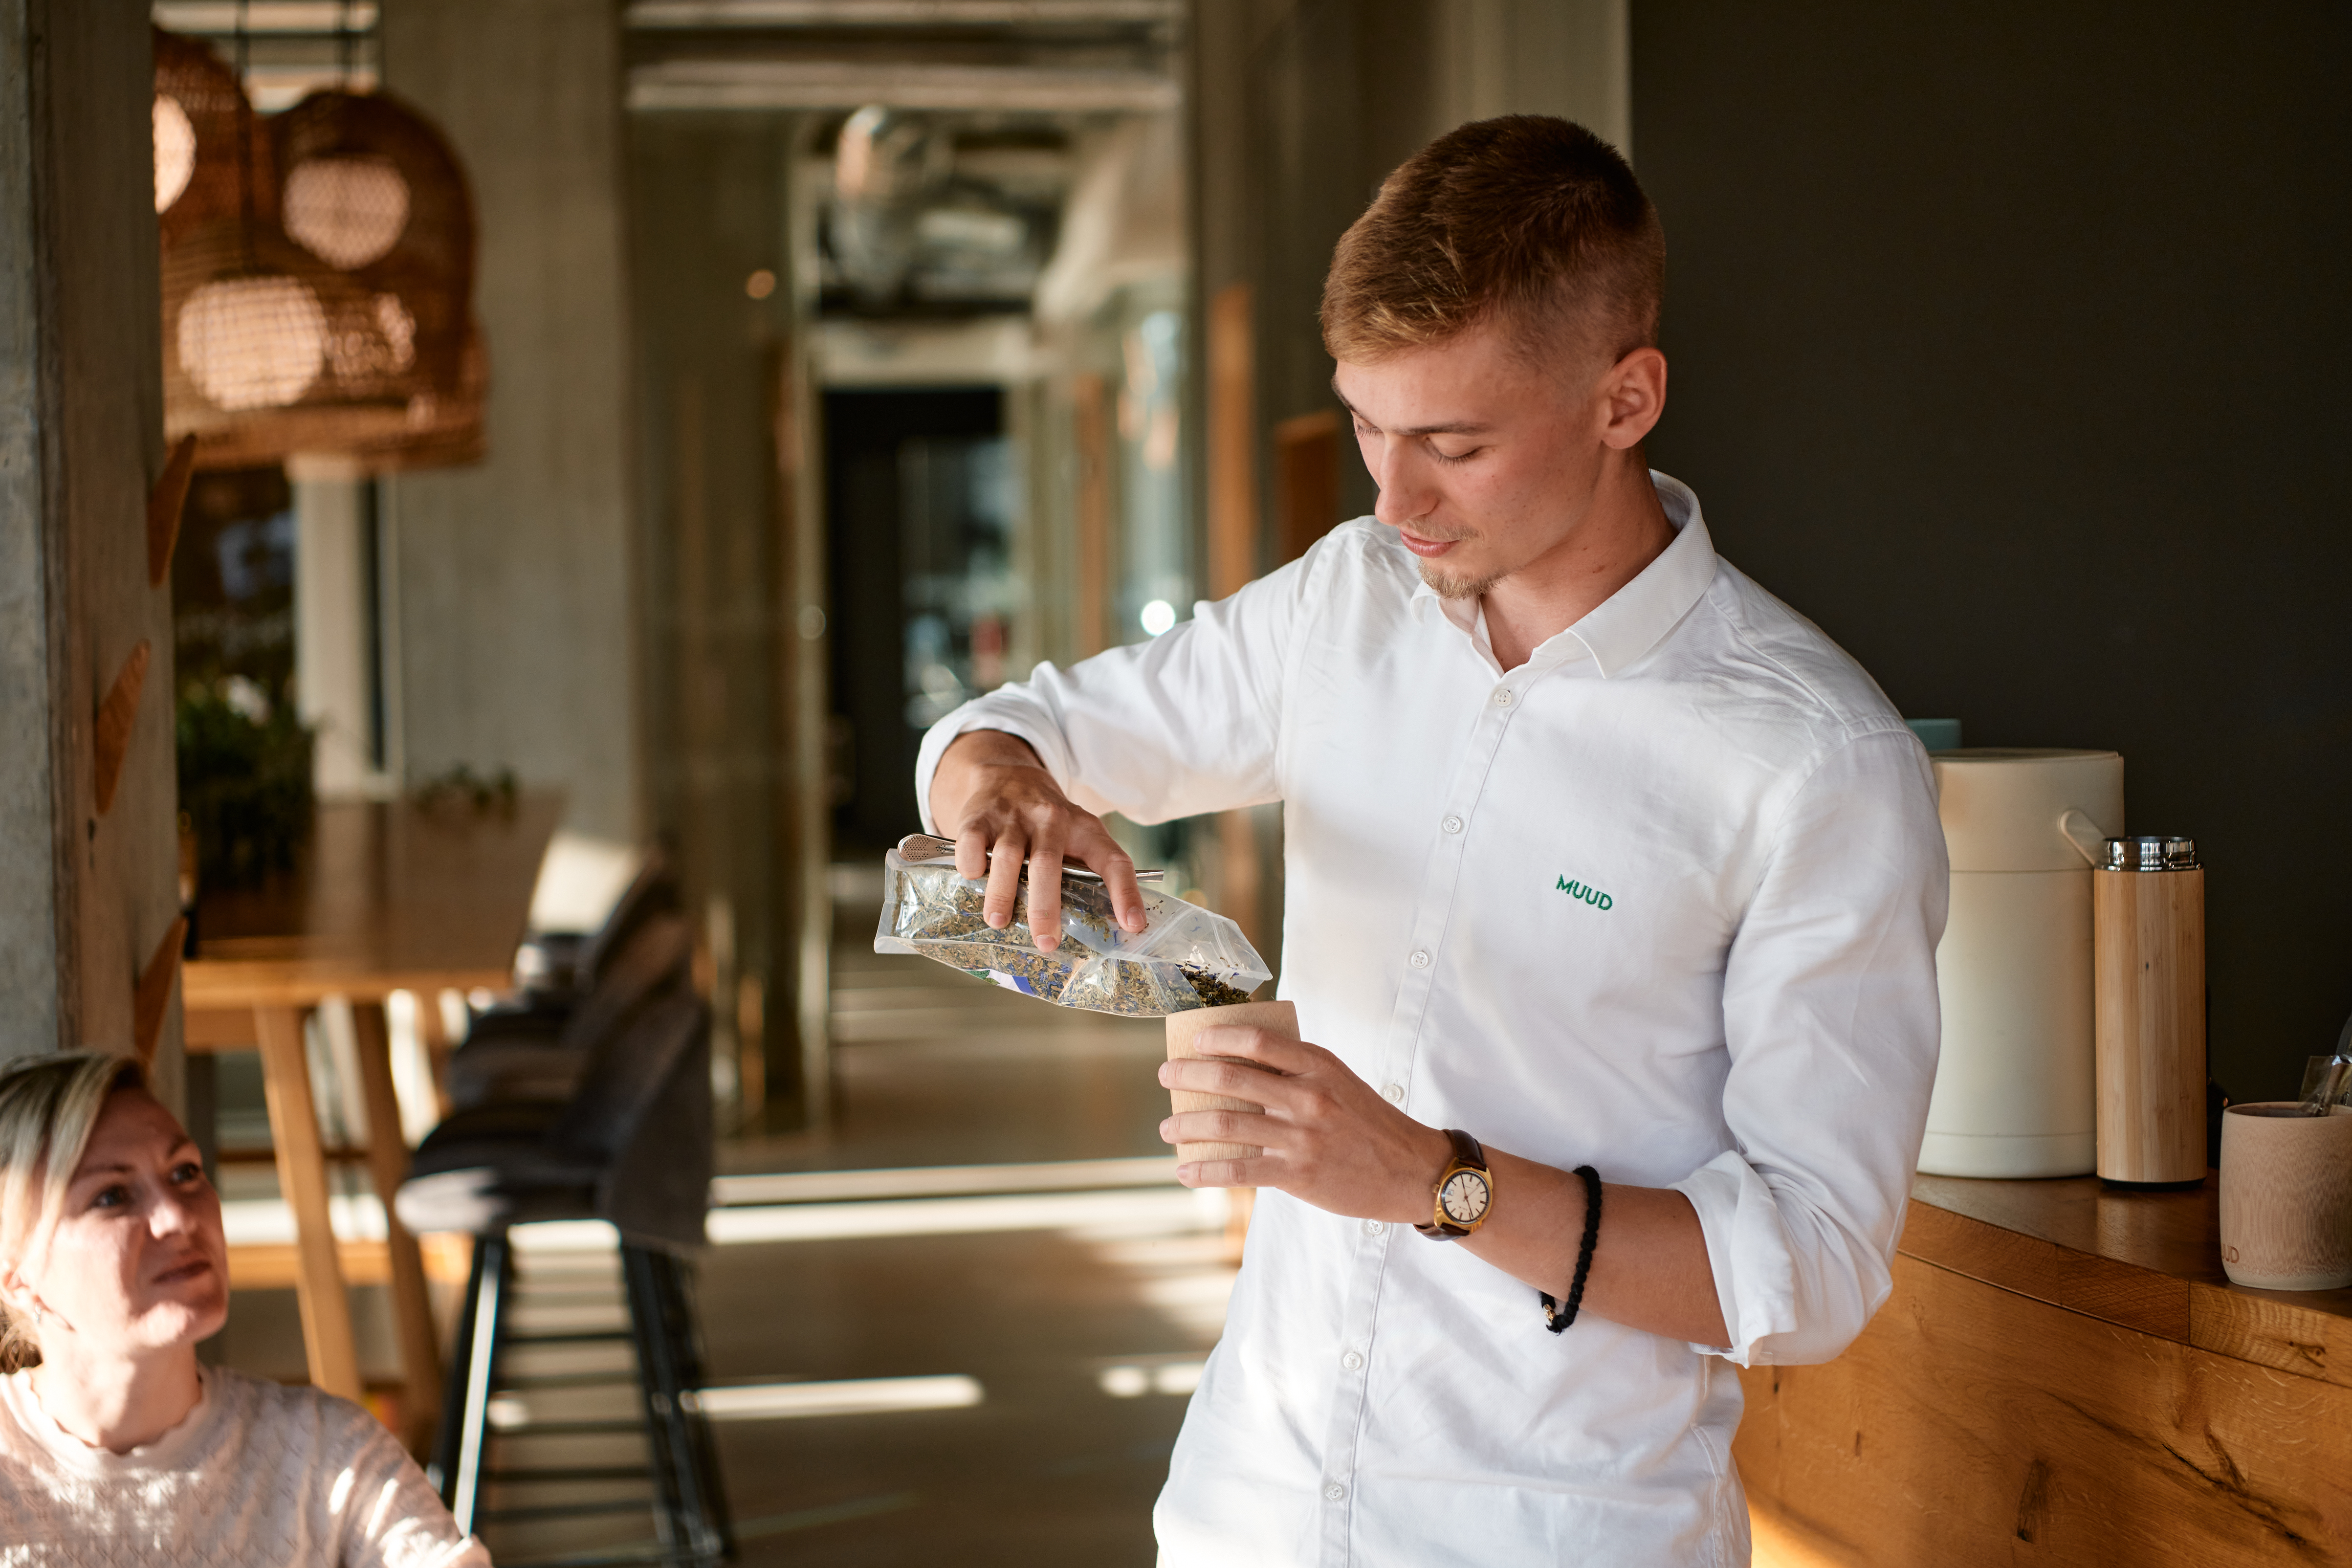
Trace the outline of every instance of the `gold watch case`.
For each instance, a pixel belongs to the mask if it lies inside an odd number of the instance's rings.
[[[1482,1147],[1465,1131],[1450,1129],[1446,1131],[1454,1145],[1454,1156],[1433,1186],[1432,1222],[1414,1226],[1419,1233],[1433,1239],[1457,1240],[1476,1231],[1491,1215],[1494,1197],[1494,1181]]]

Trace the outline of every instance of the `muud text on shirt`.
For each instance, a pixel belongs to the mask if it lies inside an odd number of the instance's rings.
[[[1573,881],[1562,876],[1558,879],[1557,890],[1577,899],[1600,910],[1606,911],[1613,907],[1613,900],[1610,895],[1579,881]]]

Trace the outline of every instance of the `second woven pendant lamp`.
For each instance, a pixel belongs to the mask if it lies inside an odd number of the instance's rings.
[[[401,432],[368,442],[358,455],[368,468],[407,468],[465,461],[480,456],[485,361],[470,312],[475,255],[475,215],[462,167],[440,133],[423,115],[390,95],[329,89],[314,92],[271,121],[272,156],[280,174],[283,222],[289,236],[373,297],[383,320],[397,324],[411,361],[404,370],[408,396]]]

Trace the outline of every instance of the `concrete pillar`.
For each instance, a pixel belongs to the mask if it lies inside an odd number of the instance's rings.
[[[431,116],[449,137],[471,180],[480,239],[476,299],[491,366],[487,462],[470,468],[392,476],[384,484],[383,519],[400,614],[386,641],[397,659],[402,752],[411,782],[465,763],[481,772],[511,765],[526,785],[556,785],[568,793],[568,827],[599,839],[633,841],[641,830],[624,245],[619,8],[609,0],[407,0],[384,7],[380,29],[385,87]]]
[[[177,914],[172,630],[168,588],[151,585],[144,505],[163,462],[157,233],[152,202],[152,64],[146,6],[138,0],[0,0],[0,1058],[81,1045],[130,1049],[135,981]],[[100,812],[100,709],[142,642],[149,654],[110,805]],[[165,1091],[175,1096],[180,1059],[175,1003],[157,1058]]]

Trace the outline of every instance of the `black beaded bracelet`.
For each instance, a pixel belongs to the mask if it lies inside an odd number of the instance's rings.
[[[1557,1335],[1573,1323],[1577,1317],[1596,1247],[1601,1211],[1601,1183],[1596,1170],[1589,1164],[1577,1167],[1573,1173],[1581,1179],[1586,1192],[1587,1205],[1578,1262],[1564,1307],[1548,1293],[1540,1294],[1548,1330]]]

